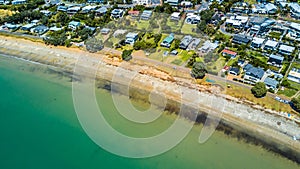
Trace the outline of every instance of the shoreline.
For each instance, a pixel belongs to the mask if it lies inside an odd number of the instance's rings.
[[[48,46],[37,43],[29,42],[12,38],[8,38],[9,42],[17,42],[16,46],[19,46],[19,51],[12,49],[6,51],[8,55],[56,67],[61,68],[68,74],[72,76],[75,81],[77,77],[73,75],[72,67],[74,68],[78,55],[81,54],[91,56],[87,58],[88,62],[98,63],[100,61],[102,77],[105,80],[110,81],[116,68],[120,68],[115,65],[107,64],[99,54],[92,54],[76,49],[67,49]],[[293,141],[289,135],[284,133],[280,127],[277,129],[271,126],[265,125],[259,120],[254,120],[244,119],[243,114],[239,116],[230,112],[229,108],[223,115],[222,123],[226,124],[235,130],[243,130],[241,132],[263,142],[270,142],[265,144],[278,149],[278,153],[300,164],[300,145],[299,141]],[[174,92],[175,86],[174,82],[166,81],[159,78],[148,75],[147,73],[143,74],[139,72],[138,76],[131,85],[132,88],[137,91],[150,91],[154,86],[149,82],[154,82],[161,92],[167,95],[169,100],[178,101],[178,93]],[[258,116],[266,112],[259,112],[259,110],[254,110],[248,105],[242,105],[233,101],[230,105],[232,104],[234,108],[237,108],[243,112],[250,114]],[[125,80],[128,74],[138,70],[142,66],[130,65],[130,63],[125,63],[125,68],[121,67]],[[267,115],[275,119],[277,119],[287,124],[281,124],[294,128],[295,132],[300,131],[299,124],[290,122],[292,121],[271,115]],[[185,91],[192,92],[196,92],[203,97],[218,97],[214,94],[205,92],[200,92],[192,88],[184,87]],[[204,112],[212,107],[203,106],[201,111]],[[176,110],[176,104],[172,104],[169,109]],[[32,43],[32,45],[26,46],[18,43]],[[183,100],[183,102],[188,104],[191,100]],[[295,154],[294,157],[288,157],[288,154]],[[23,56],[24,53],[30,53],[27,55]],[[4,53],[2,48],[0,54]],[[48,53],[43,53],[44,51],[48,51]],[[147,65],[142,68],[146,69]],[[87,65],[80,65],[84,67]],[[51,51],[55,49],[55,52]],[[129,67],[131,69],[125,69]],[[249,113],[248,110],[252,110]],[[42,52],[39,51],[40,48]]]

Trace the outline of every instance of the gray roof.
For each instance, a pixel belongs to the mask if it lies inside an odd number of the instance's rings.
[[[106,7],[102,7],[98,9],[94,12],[101,13],[106,13],[107,12],[107,8]]]
[[[295,49],[295,47],[290,46],[282,44],[281,46],[280,44],[279,50],[286,51],[292,53]]]
[[[277,41],[269,40],[265,43],[265,46],[268,46],[274,48],[278,45],[278,42]]]
[[[270,86],[276,88],[279,83],[279,82],[274,79],[267,77],[266,79],[265,77],[264,83],[268,86]]]
[[[191,37],[193,36],[188,35],[186,36],[181,40],[180,45],[181,48],[187,48],[187,47],[191,42],[193,38]]]
[[[284,59],[284,57],[272,54],[269,56],[269,58],[277,60],[282,62]]]
[[[250,64],[248,64],[244,67],[244,71],[245,70],[247,75],[252,76],[256,78],[260,79],[262,78],[264,74],[264,70],[261,68],[254,67]]]

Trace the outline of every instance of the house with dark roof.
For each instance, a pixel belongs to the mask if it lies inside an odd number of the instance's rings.
[[[179,48],[183,49],[187,49],[188,45],[191,43],[193,38],[191,37],[193,36],[188,35],[184,36],[184,37],[181,41],[179,45]]]
[[[47,26],[43,25],[38,25],[40,26],[36,26],[36,27],[32,29],[32,32],[36,33],[40,35],[41,35],[47,32],[49,29]]]
[[[170,47],[172,42],[173,42],[174,38],[174,34],[172,33],[161,42],[160,46],[169,48]]]
[[[232,41],[233,43],[240,44],[245,44],[245,45],[249,43],[252,39],[252,38],[245,35],[244,35],[236,34],[238,35],[234,35]]]
[[[277,89],[277,87],[279,83],[277,80],[267,77],[266,77],[264,81],[265,84],[268,89],[273,89],[273,90]]]
[[[232,67],[229,69],[229,73],[233,75],[238,76],[240,73],[240,69],[237,67]]]
[[[280,67],[282,65],[284,58],[284,57],[272,54],[269,56],[268,63],[269,64],[270,64],[274,66]]]
[[[250,81],[255,82],[255,83],[260,81],[264,75],[265,72],[264,71],[262,68],[258,68],[251,65],[252,64],[247,64],[244,68],[245,73],[244,78],[246,80]]]
[[[106,11],[108,11],[106,7],[102,7],[96,10],[95,11],[95,15],[98,16],[102,16],[108,12]]]
[[[236,52],[226,49],[225,48],[222,52],[222,55],[225,56],[230,56],[231,58],[235,58],[237,54]]]
[[[114,9],[111,13],[111,17],[115,19],[122,18],[124,13],[125,12],[121,9]]]

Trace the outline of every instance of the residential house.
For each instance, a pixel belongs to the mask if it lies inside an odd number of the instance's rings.
[[[245,35],[243,35],[237,34],[233,36],[232,42],[238,44],[245,44],[245,45],[249,43],[252,39],[252,38]]]
[[[267,12],[264,4],[254,4],[252,8],[252,13],[259,14],[266,14]]]
[[[292,81],[299,83],[300,83],[300,69],[294,68],[293,67],[289,73],[287,78]]]
[[[180,12],[174,12],[173,14],[172,12],[170,19],[175,21],[179,21],[181,17],[180,14]]]
[[[260,81],[264,75],[265,72],[264,71],[262,68],[258,68],[251,65],[252,64],[247,64],[244,68],[245,73],[244,78],[246,80],[251,81],[255,83]]]
[[[222,55],[225,56],[230,56],[231,58],[235,58],[237,55],[237,53],[233,51],[226,49],[225,49],[222,51]]]
[[[270,50],[272,51],[276,50],[279,44],[277,41],[269,40],[265,43],[264,50]]]
[[[252,41],[250,46],[252,47],[250,48],[261,48],[265,41],[265,39],[256,37],[254,37]]]
[[[19,28],[21,26],[14,24],[10,23],[6,23],[2,26],[4,30],[5,29],[10,30],[15,30]]]
[[[295,48],[295,47],[282,44],[281,46],[280,44],[279,51],[277,51],[281,54],[290,55],[294,52]]]
[[[197,50],[200,51],[203,53],[207,53],[211,51],[214,51],[219,45],[217,42],[213,43],[208,40],[206,41],[205,41],[202,47]]]
[[[129,13],[128,14],[133,18],[137,18],[138,17],[140,12],[138,11],[131,10],[127,12]]]
[[[187,16],[185,22],[189,24],[198,24],[200,21],[200,16],[193,14],[189,14],[191,13],[187,14]]]
[[[36,26],[36,27],[32,29],[32,32],[36,33],[40,35],[41,35],[47,32],[49,29],[47,26],[43,25],[38,25],[40,26]]]
[[[293,30],[297,32],[300,32],[300,24],[298,23],[296,23],[292,22],[289,27]]]
[[[73,29],[71,30],[76,30],[81,24],[81,23],[76,21],[72,21],[68,24],[68,28]]]
[[[111,29],[106,28],[102,28],[100,31],[101,34],[105,35],[109,34],[110,30]]]
[[[115,19],[122,18],[124,13],[125,12],[121,9],[114,9],[111,13],[111,17]]]
[[[49,31],[50,31],[54,32],[62,30],[64,28],[59,28],[55,26],[51,27],[50,26]]]
[[[161,46],[169,48],[170,47],[172,42],[173,42],[174,38],[174,34],[172,33],[162,41],[160,45]]]
[[[179,4],[179,0],[165,0],[164,3],[167,3],[171,5],[172,6],[178,6]]]
[[[95,15],[98,16],[102,16],[108,12],[106,11],[108,11],[106,7],[102,7],[96,10],[95,11]]]
[[[179,45],[179,48],[183,49],[187,49],[188,45],[191,43],[193,38],[191,37],[193,36],[188,35],[184,36],[184,37],[181,41]]]
[[[103,0],[87,0],[87,3],[103,3],[105,1]]]
[[[230,12],[235,13],[249,13],[249,4],[246,2],[238,2],[234,3],[230,9]]]
[[[36,25],[31,23],[29,24],[27,24],[21,27],[20,29],[24,31],[30,31],[30,29],[31,29]]]
[[[142,13],[140,18],[143,20],[149,20],[150,19],[152,15],[152,11],[150,10],[144,10],[143,13]]]
[[[40,12],[46,16],[48,16],[48,17],[53,13],[47,10],[40,10]]]
[[[52,5],[56,5],[62,2],[60,1],[62,0],[45,0],[45,3],[48,4]]]
[[[292,16],[296,18],[300,18],[300,5],[298,3],[294,2],[295,3],[290,3],[289,5]]]
[[[282,65],[284,58],[284,57],[272,54],[269,56],[268,63],[274,65],[272,66],[280,67]]]
[[[237,76],[240,74],[240,69],[237,67],[231,67],[229,70],[229,74],[231,74]]]
[[[150,5],[152,2],[152,0],[132,0],[132,3],[135,5]]]
[[[279,82],[277,80],[267,77],[266,77],[264,81],[265,84],[268,89],[271,89],[276,90],[278,86]]]
[[[58,6],[57,7],[57,11],[66,12],[67,12],[68,7],[64,6],[60,6],[62,5]]]
[[[240,28],[244,26],[245,26],[248,21],[249,17],[245,16],[236,15],[232,16],[228,19],[225,21],[225,25],[228,26],[229,26],[229,25],[234,27],[236,28]]]
[[[81,13],[88,13],[95,10],[97,7],[98,6],[92,6],[88,5],[90,6],[86,6],[82,8]]]
[[[198,38],[193,38],[192,41],[187,49],[190,50],[195,50],[198,45],[200,44],[201,40]]]
[[[126,38],[125,43],[127,44],[134,45],[134,44],[138,38],[138,33],[134,33],[130,32],[126,35]]]
[[[67,9],[67,14],[74,14],[78,13],[81,9],[81,7],[75,6],[73,7],[71,7]]]
[[[184,8],[189,8],[193,7],[193,3],[189,1],[181,1],[180,6]]]
[[[14,0],[10,3],[12,3],[12,5],[18,5],[27,3],[27,0]]]
[[[266,13],[269,14],[275,14],[277,11],[277,7],[272,3],[268,3],[265,5]]]

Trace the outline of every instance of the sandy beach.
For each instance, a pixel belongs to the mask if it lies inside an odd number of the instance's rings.
[[[87,76],[89,71],[96,68],[94,66],[98,65],[98,78],[111,81],[113,77],[118,80],[114,81],[124,86],[130,78],[135,74],[135,78],[130,83],[131,88],[138,90],[150,92],[154,90],[158,93],[166,96],[167,99],[199,109],[200,112],[204,112],[209,114],[222,113],[217,105],[222,105],[224,109],[221,122],[241,132],[243,132],[268,144],[273,146],[275,150],[284,154],[290,154],[289,158],[300,163],[300,140],[296,141],[291,137],[300,135],[300,127],[298,119],[289,119],[281,116],[279,112],[275,112],[270,110],[265,110],[258,106],[246,104],[242,101],[225,95],[220,92],[218,87],[214,87],[201,86],[192,82],[192,79],[180,77],[173,77],[148,65],[135,64],[132,62],[119,62],[119,60],[111,58],[103,54],[94,54],[75,48],[56,47],[48,46],[44,44],[16,38],[0,36],[0,55],[12,56],[57,67],[71,74],[80,56],[84,58],[79,66],[86,70]],[[115,74],[116,70],[118,72],[116,78]],[[112,55],[117,55],[120,53],[115,53]],[[121,88],[119,92],[123,93]]]

